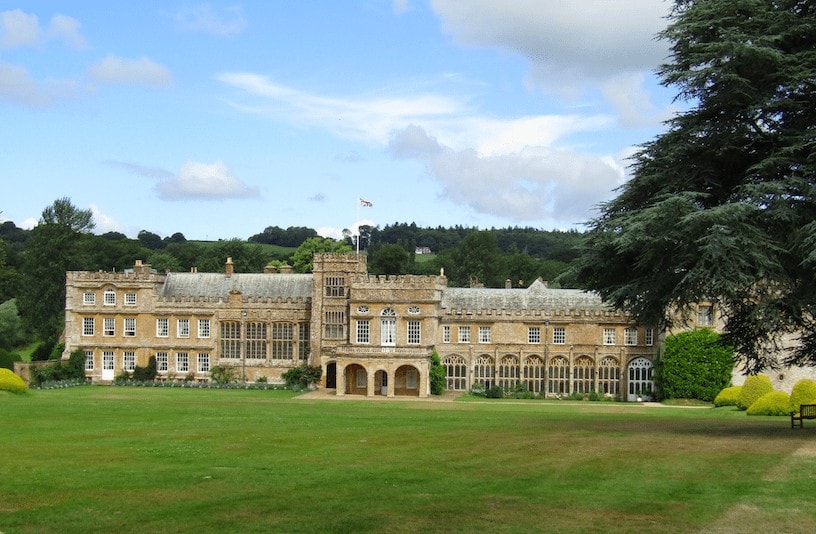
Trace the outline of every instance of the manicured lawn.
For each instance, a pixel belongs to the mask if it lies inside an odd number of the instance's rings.
[[[289,392],[88,386],[16,396],[0,392],[0,532],[392,532],[712,532],[816,532],[816,424],[792,431],[786,418],[749,417],[729,409],[642,406],[610,403],[474,402],[330,400],[297,399]]]

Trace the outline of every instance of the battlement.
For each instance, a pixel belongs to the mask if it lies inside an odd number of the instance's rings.
[[[167,275],[153,272],[147,272],[149,273],[130,271],[118,272],[98,271],[94,272],[90,271],[67,271],[66,278],[69,283],[74,282],[119,282],[128,281],[126,282],[141,281],[155,283],[162,283]]]
[[[366,274],[352,277],[352,285],[358,287],[391,285],[400,286],[409,286],[419,288],[427,288],[431,285],[438,289],[443,289],[447,287],[447,280],[444,276],[428,275],[413,275],[409,274],[403,275],[372,275]]]
[[[163,304],[226,304],[233,299],[220,296],[216,297],[208,296],[158,296],[155,302]],[[295,304],[307,307],[311,305],[311,297],[293,297],[289,296],[281,297],[247,297],[241,296],[239,301],[245,304],[272,305],[270,304]]]
[[[549,318],[570,317],[574,318],[579,317],[612,318],[628,320],[631,316],[630,314],[616,309],[583,309],[575,308],[541,309],[511,309],[503,308],[499,309],[495,308],[476,309],[462,308],[443,308],[443,314],[448,317],[459,316],[485,316],[489,317],[496,316],[503,316],[507,317],[511,316],[536,318],[541,317]]]

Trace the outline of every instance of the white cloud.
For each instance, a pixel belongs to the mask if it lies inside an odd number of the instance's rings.
[[[51,25],[46,34],[51,38],[62,39],[75,48],[85,48],[87,44],[85,39],[79,31],[81,25],[76,19],[63,15],[55,15],[51,20]]]
[[[46,28],[41,28],[38,15],[24,12],[19,9],[0,12],[0,48],[10,48],[26,46],[39,46],[47,40],[63,40],[75,48],[82,48],[86,47],[86,41],[80,32],[80,23],[74,18],[58,14],[53,16],[50,21],[50,25]]]
[[[540,146],[527,146],[516,152],[496,155],[481,155],[472,149],[456,150],[441,144],[418,126],[411,126],[394,134],[389,147],[394,157],[407,157],[423,162],[429,174],[443,186],[441,197],[455,203],[465,205],[479,213],[496,215],[517,222],[528,222],[549,219],[570,227],[590,219],[593,206],[607,199],[612,189],[619,184],[621,167],[614,159]]]
[[[666,58],[668,50],[666,44],[655,40],[654,36],[666,26],[664,18],[668,13],[672,3],[661,0],[630,0],[622,3],[605,0],[547,0],[516,0],[512,2],[496,2],[492,0],[431,0],[432,7],[442,21],[443,28],[464,45],[487,46],[509,50],[526,58],[531,64],[531,76],[543,86],[562,85],[570,81],[578,83],[584,78],[602,79],[623,71],[652,71]]]
[[[442,185],[444,199],[480,212],[519,222],[527,221],[556,220],[566,228],[589,219],[592,207],[608,198],[621,179],[620,166],[614,157],[580,152],[565,146],[568,135],[612,129],[616,125],[613,116],[600,114],[536,115],[508,118],[481,115],[468,107],[466,98],[455,99],[431,94],[394,96],[390,98],[333,98],[304,92],[274,82],[264,76],[246,73],[226,73],[219,76],[220,80],[244,92],[251,104],[233,104],[237,109],[284,121],[297,127],[312,127],[327,130],[340,137],[386,146],[393,157],[416,160],[424,164],[431,178]]]
[[[217,76],[218,80],[240,90],[247,96],[261,99],[258,104],[233,104],[237,109],[286,121],[298,127],[318,127],[328,129],[338,136],[358,140],[372,141],[381,144],[386,144],[391,131],[412,122],[463,113],[463,107],[458,99],[426,94],[385,98],[350,98],[328,97],[297,90],[274,82],[265,76],[247,72],[227,72]]]
[[[121,228],[118,222],[112,217],[103,213],[97,205],[91,204],[90,208],[95,224],[95,233],[100,234],[111,232],[121,232]]]
[[[76,96],[80,91],[78,85],[72,81],[49,80],[42,83],[32,78],[26,68],[0,61],[0,100],[33,107],[44,107],[52,104],[57,100]]]
[[[28,14],[19,9],[1,12],[0,15],[0,47],[9,48],[23,46],[33,46],[40,43],[41,35],[41,31],[38,18],[35,14]]]
[[[265,76],[249,73],[221,73],[219,80],[242,91],[248,99],[256,98],[252,104],[231,103],[238,110],[285,121],[299,128],[314,127],[328,130],[339,137],[387,146],[394,131],[403,129],[412,124],[422,124],[445,144],[457,148],[476,147],[480,154],[496,154],[514,152],[526,146],[550,146],[566,135],[582,131],[595,130],[609,126],[612,117],[601,115],[582,116],[576,115],[548,115],[528,116],[506,119],[481,116],[467,106],[467,100],[463,97],[456,98],[425,93],[413,95],[397,95],[387,98],[350,97],[346,98],[328,97],[294,89],[274,82]]]
[[[260,196],[257,187],[251,187],[233,176],[225,164],[220,161],[210,164],[190,161],[183,165],[178,174],[161,168],[126,162],[116,161],[105,161],[104,164],[122,169],[139,176],[156,180],[155,190],[159,199],[171,201],[200,200],[222,200],[236,198],[252,198]]]
[[[218,161],[212,164],[193,162],[188,162],[183,165],[178,175],[172,179],[159,181],[156,188],[159,198],[166,200],[220,200],[232,198],[250,198],[259,196],[257,188],[248,186],[230,174],[229,170],[223,162]]]
[[[624,2],[604,0],[547,0],[518,0],[502,3],[491,0],[432,0],[432,6],[442,22],[443,29],[450,33],[461,45],[492,47],[518,54],[530,63],[528,85],[575,99],[593,90],[600,84],[602,95],[615,111],[621,126],[630,128],[657,125],[671,116],[675,108],[657,109],[645,87],[646,75],[654,72],[670,56],[667,43],[656,39],[656,34],[665,28],[672,3],[662,0],[631,0]]]
[[[176,13],[175,18],[179,26],[182,30],[208,33],[219,37],[223,37],[238,34],[246,28],[247,22],[240,6],[233,6],[225,7],[221,12],[217,12],[208,4],[182,9]]]
[[[109,54],[107,57],[92,65],[88,69],[89,76],[97,82],[127,84],[150,85],[164,87],[170,86],[174,83],[167,68],[147,58],[135,60],[120,58]]]

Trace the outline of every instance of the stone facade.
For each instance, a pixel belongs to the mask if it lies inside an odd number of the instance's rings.
[[[608,307],[594,294],[577,290],[549,288],[541,279],[526,288],[449,288],[445,276],[369,276],[364,255],[315,255],[313,274],[294,274],[290,270],[261,273],[235,273],[230,259],[223,273],[156,273],[139,261],[129,272],[67,272],[65,355],[78,348],[86,350],[86,376],[93,381],[107,382],[156,356],[160,379],[209,381],[212,367],[230,368],[239,380],[281,382],[283,373],[303,363],[322,367],[321,387],[335,389],[338,395],[428,397],[430,357],[436,350],[446,370],[448,389],[465,391],[477,384],[510,388],[522,384],[535,393],[551,396],[595,392],[630,401],[652,390],[651,370],[660,342],[658,331],[634,323],[629,315]]]

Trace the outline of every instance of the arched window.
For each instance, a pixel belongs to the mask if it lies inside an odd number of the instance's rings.
[[[599,362],[598,381],[599,393],[615,396],[619,395],[620,370],[617,359],[611,357],[605,357]]]
[[[588,393],[594,390],[594,368],[592,359],[586,356],[578,357],[573,368],[574,391],[584,393]]]
[[[523,378],[528,390],[536,394],[540,394],[543,390],[544,374],[544,362],[537,356],[531,356],[526,359],[524,367],[524,374]]]
[[[461,391],[467,389],[467,369],[465,359],[457,355],[452,355],[445,358],[442,363],[445,370],[447,381],[447,389],[452,390],[457,390]]]
[[[548,393],[555,394],[569,394],[569,364],[566,358],[559,356],[550,358],[548,369],[549,380],[548,385]]]
[[[520,372],[518,358],[511,355],[507,355],[502,358],[499,365],[498,382],[499,385],[506,390],[514,388],[519,381]]]
[[[635,401],[639,398],[650,398],[654,389],[654,385],[652,379],[652,370],[653,366],[652,362],[645,358],[640,357],[635,359],[629,364],[628,371],[628,391],[627,400],[631,401]]]
[[[487,389],[494,385],[495,369],[493,358],[487,355],[482,355],[477,358],[474,370],[474,383],[479,383]]]

